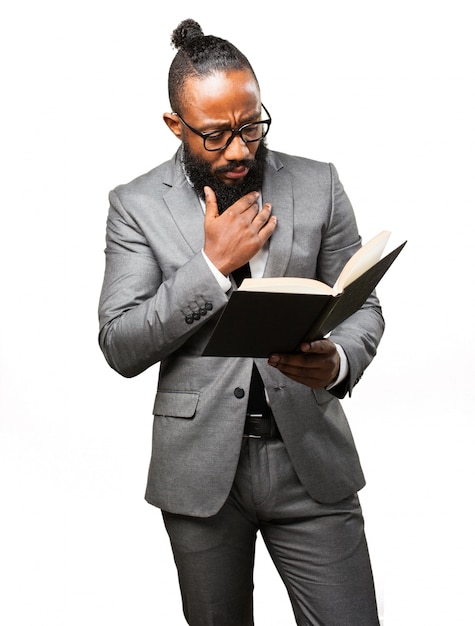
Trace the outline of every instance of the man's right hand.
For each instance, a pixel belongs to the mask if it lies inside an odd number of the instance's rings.
[[[204,227],[205,231],[205,238],[204,251],[208,258],[222,274],[227,275],[250,260],[263,246],[273,233],[277,225],[277,217],[271,216],[272,208],[270,203],[263,204],[261,212],[258,208],[259,192],[250,192],[241,198],[220,215],[219,215],[215,192],[207,185],[204,189],[205,194],[206,210]]]

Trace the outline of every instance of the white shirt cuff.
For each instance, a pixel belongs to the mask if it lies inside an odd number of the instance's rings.
[[[340,368],[338,376],[336,380],[326,387],[327,391],[331,389],[340,383],[345,379],[348,374],[349,370],[348,360],[346,354],[343,349],[339,344],[335,344],[338,353],[340,357]]]
[[[225,293],[230,289],[232,285],[230,280],[219,271],[216,267],[210,260],[202,249],[203,256],[209,267],[217,281],[220,286]]]

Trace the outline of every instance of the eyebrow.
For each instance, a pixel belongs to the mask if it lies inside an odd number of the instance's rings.
[[[209,128],[209,130],[203,130],[200,132],[211,132],[215,130],[230,130],[233,128],[227,123],[218,123],[214,124],[206,124],[204,128]],[[243,119],[236,128],[239,128],[246,124],[251,123],[254,121],[259,121],[256,119],[260,116],[260,111],[253,114]]]

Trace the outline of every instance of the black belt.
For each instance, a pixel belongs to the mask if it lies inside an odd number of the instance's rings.
[[[269,439],[273,438],[280,439],[281,436],[272,413],[264,415],[259,413],[247,413],[245,423],[243,437],[248,438],[264,438]]]
[[[244,432],[243,436],[249,438],[281,438],[275,421],[271,410],[266,400],[264,385],[261,377],[254,363],[250,384],[249,395]]]

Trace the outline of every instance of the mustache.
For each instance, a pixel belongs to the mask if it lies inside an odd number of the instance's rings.
[[[255,168],[257,165],[256,159],[245,159],[240,161],[232,161],[228,164],[220,167],[215,170],[215,175],[220,173],[224,173],[233,171],[239,167],[244,167],[250,170]]]

